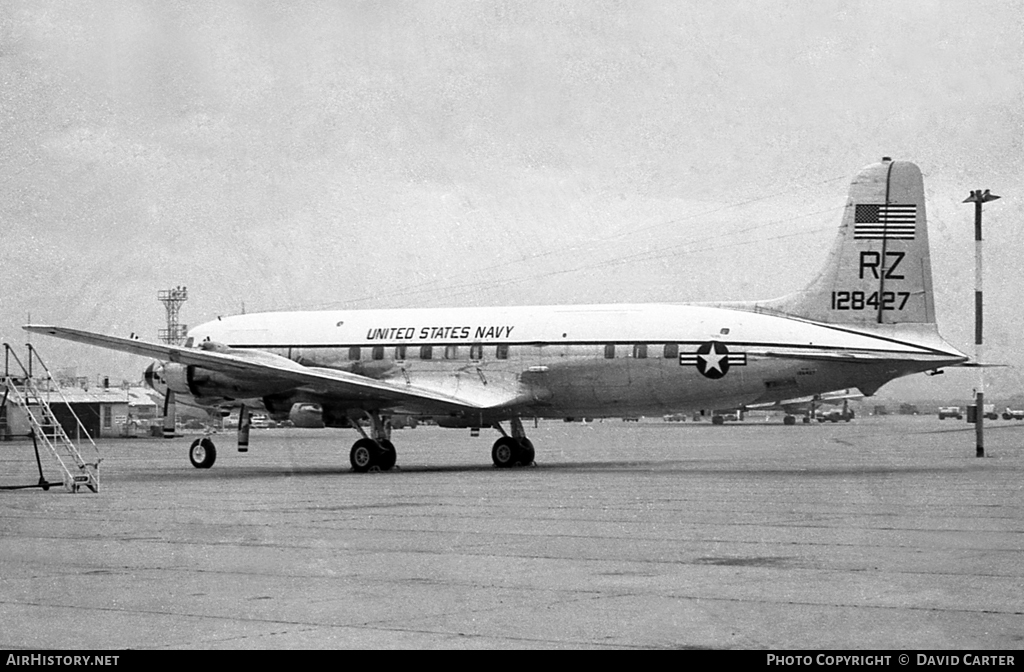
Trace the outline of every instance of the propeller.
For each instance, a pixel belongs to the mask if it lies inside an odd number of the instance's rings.
[[[163,438],[174,438],[175,434],[176,416],[176,405],[174,397],[174,392],[168,388],[165,393],[165,397],[163,413]]]
[[[251,426],[251,417],[249,412],[243,403],[239,411],[239,419],[237,435],[238,452],[248,452],[250,424]]]

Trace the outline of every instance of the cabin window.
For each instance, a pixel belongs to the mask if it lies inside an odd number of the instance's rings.
[[[395,359],[399,361],[404,361],[406,358],[407,350],[407,346],[403,345],[395,346]]]
[[[349,348],[349,361],[356,361],[360,360],[361,356],[360,346],[353,346]]]
[[[611,359],[615,358],[615,344],[606,344],[604,347],[604,357],[607,359]]]
[[[506,344],[500,344],[496,346],[496,359],[507,360],[509,353],[509,346]]]
[[[647,358],[647,344],[635,344],[633,347],[633,357],[637,359],[643,359]]]
[[[425,345],[420,347],[420,360],[428,360],[432,359],[432,345]]]
[[[679,357],[679,348],[678,344],[674,343],[667,343],[664,347],[664,351],[663,358],[675,359]]]
[[[372,350],[372,360],[384,360],[384,346],[374,346]]]
[[[458,346],[454,345],[446,345],[444,351],[444,358],[448,360],[452,360],[457,358],[458,352]]]
[[[483,355],[483,348],[482,344],[473,344],[470,348],[470,359],[476,361],[482,360]]]

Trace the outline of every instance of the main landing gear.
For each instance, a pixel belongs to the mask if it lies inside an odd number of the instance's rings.
[[[388,471],[396,465],[397,454],[394,445],[390,440],[391,428],[390,422],[382,418],[379,413],[364,413],[370,421],[372,437],[368,435],[357,422],[353,422],[354,427],[364,436],[353,444],[350,454],[350,462],[353,470],[360,473],[369,471],[375,468],[381,471]]]
[[[515,466],[529,466],[534,463],[535,451],[533,444],[526,436],[521,421],[518,417],[514,417],[511,422],[512,436],[507,435],[499,423],[495,423],[495,428],[504,435],[496,441],[492,448],[492,459],[495,466],[499,468],[507,468]]]

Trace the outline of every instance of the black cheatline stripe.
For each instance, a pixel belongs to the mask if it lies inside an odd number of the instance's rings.
[[[523,341],[487,342],[479,343],[485,347],[492,347],[496,345],[523,346],[601,346],[610,344],[629,346],[635,344],[659,344],[670,343],[685,347],[689,346],[698,347],[705,344],[707,340],[680,340],[651,338],[646,340],[614,341],[602,340],[580,341]],[[411,343],[407,342],[377,343],[299,344],[225,344],[229,347],[240,349],[282,349],[293,348],[313,350],[320,349],[337,349],[353,347],[362,347],[371,348],[379,345],[386,348],[404,345],[411,347],[419,347],[425,345],[440,347],[447,345],[474,345],[478,343],[462,341],[458,342]],[[866,337],[870,339],[914,348],[923,353],[945,355],[950,356],[950,352],[924,346],[920,344],[889,337],[866,333],[851,329],[790,316],[786,318],[806,324],[812,325],[843,333]],[[835,351],[837,347],[833,346],[798,343],[746,341],[720,341],[729,347],[764,348],[784,348],[814,351]],[[915,354],[896,350],[863,348],[854,348],[858,350],[884,354]]]

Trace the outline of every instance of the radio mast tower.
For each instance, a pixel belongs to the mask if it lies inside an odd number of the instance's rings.
[[[158,300],[165,304],[167,316],[167,328],[159,330],[159,338],[165,343],[172,345],[180,345],[184,339],[187,332],[187,325],[178,323],[178,316],[181,305],[187,300],[187,287],[179,287],[158,291]]]

